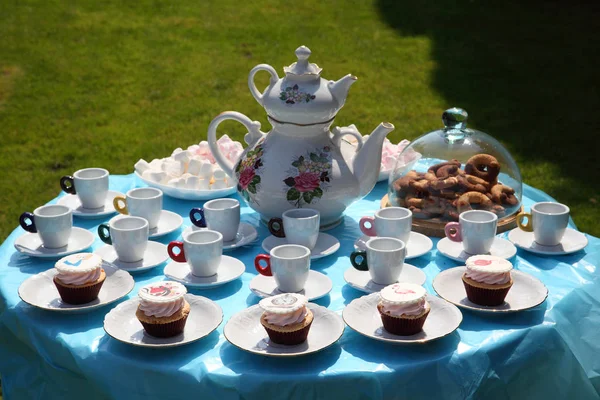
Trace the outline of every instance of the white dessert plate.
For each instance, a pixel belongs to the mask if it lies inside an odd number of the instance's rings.
[[[439,296],[459,307],[472,310],[494,313],[508,313],[526,310],[537,306],[543,303],[548,295],[548,290],[543,283],[536,278],[523,272],[515,270],[510,271],[513,280],[513,284],[508,293],[503,304],[498,306],[483,306],[475,304],[468,300],[462,279],[466,267],[454,267],[441,272],[433,279],[433,288]]]
[[[186,261],[183,263],[172,261],[167,264],[164,270],[164,275],[171,279],[181,283],[187,287],[208,289],[216,287],[232,281],[240,277],[245,271],[245,265],[239,260],[235,258],[227,256],[222,256],[217,274],[206,277],[198,277],[191,274],[190,268]]]
[[[181,334],[170,338],[159,338],[147,335],[135,314],[139,303],[139,298],[134,298],[124,302],[115,307],[104,317],[104,329],[109,336],[121,342],[141,347],[162,348],[180,346],[199,340],[208,335],[220,325],[223,319],[223,315],[221,307],[211,300],[204,297],[188,294],[184,295],[191,308],[184,330]]]
[[[238,229],[235,240],[227,242],[223,242],[223,251],[232,250],[244,246],[251,244],[258,236],[257,230],[251,225],[245,222],[241,222]],[[196,231],[209,229],[207,228],[201,228],[193,225],[183,230],[182,237]]]
[[[350,286],[358,290],[368,293],[378,292],[388,285],[378,284],[372,281],[369,271],[360,271],[353,267],[349,267],[344,273],[344,279]],[[423,285],[426,280],[426,274],[420,269],[410,264],[404,263],[398,282],[402,282],[411,283],[419,285]]]
[[[333,236],[326,233],[320,232],[315,247],[311,251],[311,259],[317,259],[328,256],[335,253],[340,247],[340,243],[338,239]],[[271,235],[262,241],[262,247],[266,252],[270,252],[270,250],[277,246],[283,245],[288,243],[286,238],[279,238]]]
[[[453,260],[460,262],[466,261],[473,254],[465,253],[462,242],[454,242],[447,238],[443,238],[438,242],[437,247],[438,251],[445,256]],[[488,254],[489,255],[495,256],[506,259],[510,259],[516,255],[517,249],[512,243],[505,239],[498,237],[496,237]]]
[[[75,253],[80,252],[90,247],[93,243],[95,239],[94,235],[89,231],[83,228],[73,227],[69,240],[68,245],[58,248],[45,248],[42,244],[40,236],[36,233],[26,233],[20,236],[15,240],[14,245],[17,251],[32,257],[43,258],[60,258]]]
[[[457,307],[444,300],[432,295],[427,295],[427,300],[430,304],[431,310],[425,321],[422,331],[416,334],[408,336],[395,335],[388,332],[384,329],[380,314],[377,307],[380,298],[378,293],[374,293],[354,300],[343,309],[343,318],[347,325],[357,332],[365,336],[377,340],[397,344],[421,344],[442,338],[449,335],[457,329],[462,321],[462,314]]]
[[[134,171],[135,175],[143,182],[150,187],[160,189],[164,194],[174,198],[186,200],[207,200],[224,197],[228,196],[236,192],[236,185],[231,186],[223,189],[211,190],[202,190],[178,188],[164,184],[157,183],[143,178],[137,171]]]
[[[433,243],[430,238],[420,233],[415,232],[411,232],[409,238],[408,242],[406,246],[407,252],[405,259],[409,259],[419,257],[428,253],[433,247]],[[364,235],[356,240],[354,244],[355,249],[360,250],[366,250],[366,242],[373,237]]]
[[[130,273],[135,273],[145,271],[157,267],[169,259],[167,251],[167,246],[158,242],[148,241],[148,243],[143,259],[137,262],[124,262],[118,259],[117,253],[112,245],[104,245],[93,252],[100,256],[105,261],[118,268],[126,271]]]
[[[79,197],[76,195],[66,195],[60,198],[57,203],[69,207],[72,211],[73,215],[80,218],[89,219],[103,218],[110,215],[117,213],[113,205],[113,199],[117,196],[124,196],[122,193],[109,190],[103,207],[91,209],[82,207]]]
[[[329,277],[317,271],[311,270],[310,269],[307,281],[302,291],[297,292],[307,297],[309,301],[315,300],[325,296],[332,290],[332,282]],[[285,292],[279,290],[273,277],[264,276],[259,274],[250,281],[249,288],[253,293],[262,298],[274,296]]]
[[[160,218],[156,227],[149,230],[149,238],[155,238],[163,236],[171,233],[180,228],[183,222],[183,219],[180,215],[170,211],[162,210],[161,213]]]
[[[271,342],[260,320],[263,310],[257,305],[252,306],[232,316],[224,327],[223,333],[227,340],[233,345],[242,350],[260,355],[274,357],[293,357],[305,355],[320,351],[332,345],[340,338],[344,331],[344,322],[338,314],[326,308],[310,302],[307,306],[312,312],[314,317],[306,342],[298,345],[282,345]]]
[[[129,273],[119,270],[104,263],[103,268],[106,274],[106,278],[96,299],[89,303],[78,305],[72,305],[63,302],[53,281],[54,276],[57,274],[57,270],[53,268],[32,276],[23,282],[18,289],[18,293],[21,299],[26,303],[32,306],[46,310],[64,313],[84,313],[112,303],[126,296],[130,293],[134,286],[135,282]]]
[[[588,243],[587,237],[582,233],[573,229],[567,228],[560,244],[553,246],[546,246],[538,244],[534,240],[534,232],[525,232],[518,228],[509,231],[508,238],[513,244],[522,249],[534,253],[544,255],[567,255],[584,249]]]

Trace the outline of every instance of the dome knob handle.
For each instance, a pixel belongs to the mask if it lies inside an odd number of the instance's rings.
[[[311,54],[311,52],[309,48],[303,45],[296,49],[295,54],[297,56],[298,60],[308,60]]]
[[[442,115],[442,119],[446,129],[457,129],[461,130],[466,128],[467,124],[468,117],[468,113],[463,109],[454,107],[446,110]]]

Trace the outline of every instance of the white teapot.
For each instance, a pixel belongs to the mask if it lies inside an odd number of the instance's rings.
[[[311,52],[307,47],[301,46],[295,51],[298,61],[284,68],[285,77],[280,78],[272,65],[259,64],[250,71],[248,82],[252,95],[265,109],[273,129],[267,133],[260,132],[261,124],[235,111],[223,112],[212,121],[208,129],[208,141],[210,149],[220,167],[237,182],[238,191],[251,207],[266,221],[292,208],[310,207],[319,211],[321,215],[321,227],[325,229],[338,225],[347,206],[368,194],[374,186],[378,178],[383,142],[388,133],[395,129],[391,123],[382,123],[373,131],[365,142],[354,125],[329,129],[337,113],[344,105],[350,87],[358,78],[349,74],[337,81],[329,81],[320,77],[321,69],[316,64],[307,62]],[[249,130],[244,139],[248,146],[234,164],[221,154],[217,142],[216,131],[219,123],[232,118],[242,124]],[[340,150],[341,138],[346,135],[354,136],[357,141],[356,153],[345,159]],[[270,85],[261,93],[254,83],[255,73],[264,70],[271,74]]]

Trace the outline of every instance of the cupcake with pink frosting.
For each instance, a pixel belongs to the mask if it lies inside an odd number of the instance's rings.
[[[57,272],[53,279],[55,285],[63,302],[70,304],[76,305],[88,303],[96,299],[106,278],[106,274],[102,267],[102,260],[100,256],[92,253],[79,253],[64,257],[57,261],[55,265]]]
[[[430,311],[430,304],[426,301],[427,292],[423,287],[415,284],[407,283],[396,283],[385,287],[381,290],[380,295],[381,299],[377,306],[385,330],[396,335],[407,336],[416,334],[420,332]]]
[[[466,271],[462,277],[468,299],[475,304],[486,306],[495,306],[503,304],[506,296],[512,286],[513,282],[510,272],[513,268],[510,262],[500,257],[485,255],[477,255],[471,257],[466,260]]]
[[[296,345],[306,341],[313,319],[313,314],[306,305],[308,301],[306,297],[300,294],[292,293],[286,293],[263,299],[258,304],[264,311],[261,317],[261,323],[267,332],[271,341],[278,344],[289,345]]]
[[[175,336],[183,332],[190,310],[190,306],[184,297],[187,292],[186,287],[177,282],[169,281],[163,281],[146,285],[139,290],[138,294],[140,302],[136,312],[136,316],[141,323],[146,333],[152,336],[163,338]]]

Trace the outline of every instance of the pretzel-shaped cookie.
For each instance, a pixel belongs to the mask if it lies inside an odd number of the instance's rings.
[[[458,182],[463,192],[467,192],[474,191],[484,193],[488,192],[488,182],[476,176],[472,175],[464,175],[458,177]]]
[[[507,204],[514,205],[518,204],[518,200],[514,194],[515,193],[514,189],[502,184],[495,184],[491,189],[492,200],[497,203]]]
[[[465,166],[465,173],[469,175],[473,175],[486,181],[491,183],[495,182],[500,171],[500,165],[495,157],[488,154],[477,154],[468,160]]]
[[[462,194],[456,202],[457,209],[459,214],[465,211],[472,210],[472,204],[479,204],[481,208],[488,209],[492,208],[493,203],[485,194],[478,192],[473,191]]]

